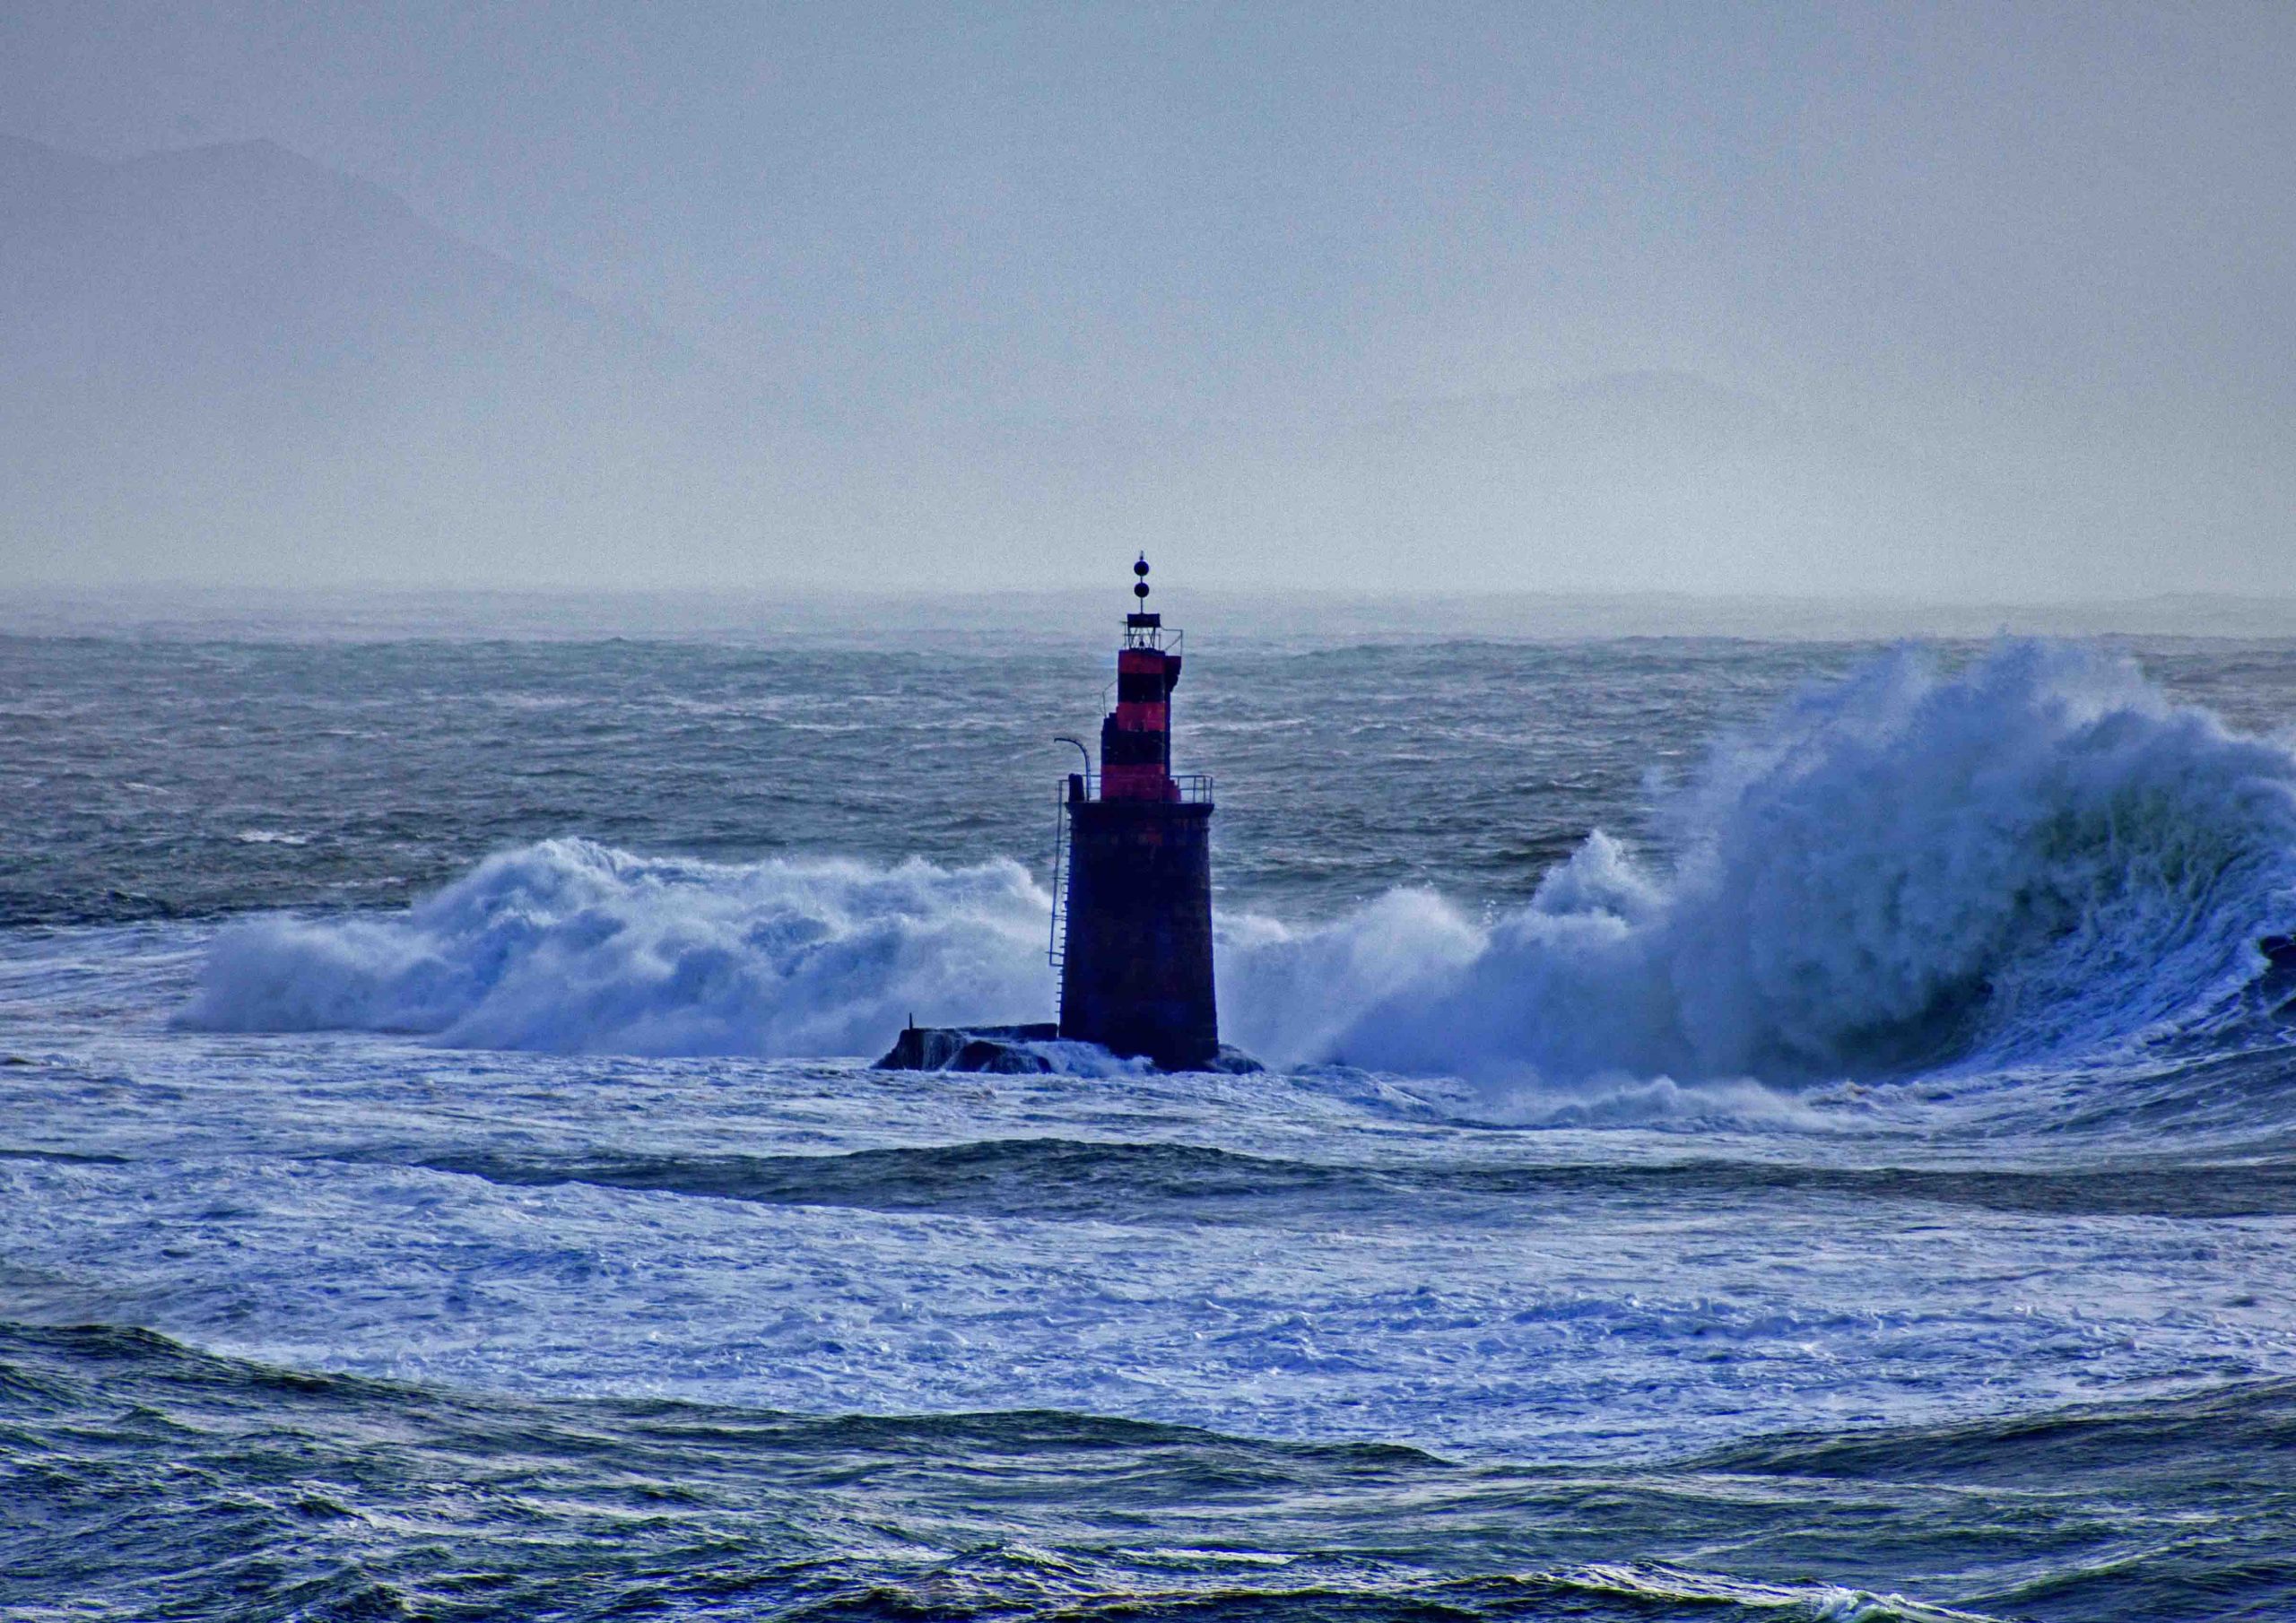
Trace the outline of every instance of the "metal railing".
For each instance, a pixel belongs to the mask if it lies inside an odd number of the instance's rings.
[[[1182,803],[1211,803],[1213,798],[1213,777],[1207,773],[1177,773],[1168,775],[1178,790],[1178,801]],[[1062,780],[1061,799],[1064,809],[1067,802],[1067,783],[1070,778],[1082,777],[1083,785],[1083,799],[1099,800],[1101,793],[1101,773],[1096,768],[1065,775]]]
[[[1134,628],[1127,624],[1121,647],[1128,648],[1152,648],[1179,655],[1184,654],[1185,630],[1180,629],[1153,628]]]

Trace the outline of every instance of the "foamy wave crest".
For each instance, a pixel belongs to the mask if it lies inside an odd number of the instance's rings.
[[[2263,967],[2257,939],[2296,925],[2296,757],[2167,701],[2126,663],[2078,648],[2013,643],[1953,674],[1911,650],[1792,700],[1763,725],[1720,740],[1692,779],[1659,802],[1663,863],[1597,831],[1511,916],[1478,924],[1431,891],[1402,890],[1313,929],[1234,915],[1220,924],[1222,1035],[1267,1059],[1578,1087],[1592,1109],[1649,1095],[1648,1083],[1871,1076],[1963,1059],[2052,1055],[2217,1018]],[[670,1055],[831,1055],[874,1053],[908,1018],[950,1024],[1046,1019],[1054,997],[1042,955],[1050,899],[1015,863],[959,869],[787,859],[740,866],[646,858],[567,839],[498,855],[402,915],[253,920],[220,936],[185,1024],[215,1029],[391,1028],[459,1046]],[[1704,1109],[1710,1088],[1668,1107]]]
[[[819,1055],[875,1053],[912,1013],[923,1023],[1046,1019],[1051,995],[1043,955],[1049,898],[1018,864],[999,861],[951,872],[916,860],[890,869],[839,860],[776,860],[744,865],[642,858],[570,838],[499,855],[403,914],[318,919],[272,916],[227,929],[214,944],[184,1025],[218,1030],[378,1029],[425,1034],[450,1046],[656,1055]]]
[[[2231,734],[2204,711],[2172,707],[2126,662],[2077,647],[2009,643],[1954,675],[1910,650],[1791,701],[1761,727],[1722,739],[1693,777],[1658,806],[1671,865],[1655,867],[1599,831],[1544,881],[1529,907],[1484,927],[1429,893],[1394,894],[1350,918],[1301,932],[1256,922],[1232,929],[1224,968],[1229,1035],[1273,1056],[1484,1078],[1587,1082],[1627,1077],[1803,1079],[1884,1072],[1977,1055],[2000,1060],[2125,1041],[2163,1025],[2207,1020],[2264,967],[2255,942],[2296,920],[2296,759],[2278,745]]]

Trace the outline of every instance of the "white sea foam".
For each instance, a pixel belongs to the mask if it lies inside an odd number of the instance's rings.
[[[1608,1075],[1793,1079],[1879,1072],[1970,1055],[2035,1055],[2123,1041],[2166,1022],[2204,1019],[2262,966],[2255,941],[2296,918],[2296,759],[2282,746],[2232,735],[2204,711],[2170,707],[2127,663],[2078,647],[2008,644],[1955,675],[1910,649],[1791,701],[1761,727],[1720,740],[1695,776],[1658,807],[1674,862],[1663,872],[1598,831],[1545,879],[1530,907],[1483,928],[1431,896],[1392,897],[1359,915],[1305,932],[1257,929],[1229,965],[1237,1041],[1385,1069],[1584,1081]]]
[[[778,860],[739,866],[633,856],[581,840],[553,840],[496,856],[404,913],[315,919],[275,915],[227,930],[217,939],[185,1025],[230,1030],[380,1029],[429,1034],[452,1046],[658,1055],[845,1055],[879,1048],[910,1014],[922,1021],[1045,1019],[1050,996],[1042,959],[1048,898],[1018,864],[1001,861],[952,872],[915,861],[890,869],[837,860]]]
[[[2204,711],[2171,707],[2126,663],[2083,648],[2011,643],[1956,674],[1909,650],[1792,700],[1761,726],[1724,738],[1658,808],[1669,862],[1651,863],[1599,830],[1544,879],[1530,906],[1486,925],[1429,891],[1396,891],[1337,921],[1303,929],[1244,915],[1222,921],[1223,1033],[1277,1063],[1328,1062],[1569,1089],[1596,1115],[1651,1095],[1650,1079],[1795,1081],[2109,1044],[2210,1013],[2260,967],[2256,938],[2296,921],[2296,761],[2283,747],[2231,734]],[[926,1022],[1044,1018],[1052,991],[1041,954],[1050,898],[1014,864],[958,870],[787,859],[739,866],[631,856],[581,841],[553,841],[497,856],[404,914],[332,919],[264,918],[223,933],[186,1023],[224,1029],[402,1028],[461,1046],[665,1054],[872,1053],[912,1013]]]

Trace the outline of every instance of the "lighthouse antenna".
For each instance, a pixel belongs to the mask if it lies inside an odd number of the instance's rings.
[[[1146,579],[1151,568],[1143,551],[1137,557],[1133,568],[1136,582],[1132,589],[1136,601],[1135,610],[1126,616],[1125,647],[1161,648],[1161,615],[1146,608],[1151,588]]]

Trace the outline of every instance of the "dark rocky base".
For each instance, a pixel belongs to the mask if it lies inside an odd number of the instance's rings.
[[[1057,1039],[1057,1026],[1050,1023],[960,1028],[906,1028],[874,1069],[1007,1073],[1043,1073],[1052,1069],[1048,1063],[1022,1045]]]
[[[1205,1063],[1194,1069],[1209,1072],[1232,1074],[1250,1074],[1265,1072],[1265,1066],[1255,1057],[1231,1045],[1221,1044],[1213,1059]]]
[[[1049,1074],[1057,1068],[1029,1045],[1058,1040],[1058,1027],[1053,1023],[957,1028],[909,1028],[901,1032],[891,1048],[874,1064],[878,1069],[1007,1074]],[[1259,1062],[1239,1050],[1222,1044],[1212,1062],[1192,1069],[1235,1074],[1257,1073],[1264,1069]]]

